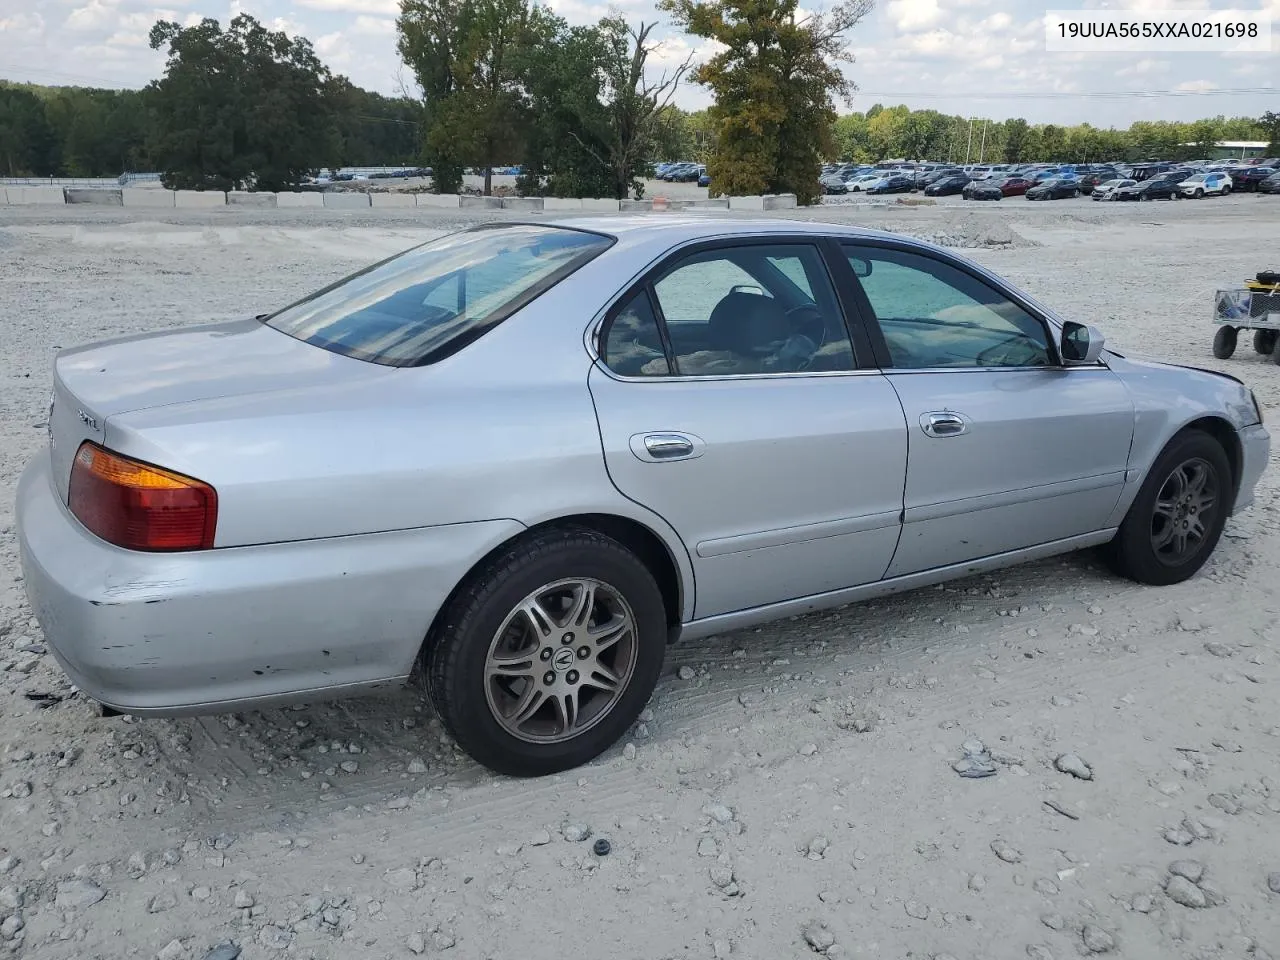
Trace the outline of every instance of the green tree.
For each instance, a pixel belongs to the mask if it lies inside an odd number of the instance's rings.
[[[1266,155],[1272,157],[1280,155],[1280,113],[1267,110],[1257,122],[1268,141],[1268,145],[1266,149]]]
[[[45,105],[33,91],[19,87],[0,86],[0,167],[7,176],[22,176],[27,175],[48,176],[54,173],[56,163],[55,136],[46,116]]]
[[[1004,141],[1003,156],[1005,162],[1011,164],[1022,162],[1029,156],[1028,139],[1030,128],[1026,120],[1021,118],[1016,118],[1006,121],[1003,125],[1003,137]]]
[[[152,49],[167,48],[168,58],[164,77],[147,87],[154,124],[152,148],[171,188],[228,189],[253,185],[265,191],[293,187],[332,152],[332,109],[326,90],[331,76],[306,39],[268,30],[252,17],[243,14],[233,18],[225,32],[213,18],[186,29],[175,22],[158,21],[149,35]]]
[[[695,81],[712,89],[716,103],[711,112],[717,128],[717,148],[707,164],[715,194],[795,193],[800,203],[813,203],[821,194],[818,175],[820,159],[834,152],[829,133],[836,118],[832,95],[848,101],[854,88],[838,68],[841,62],[852,62],[843,38],[871,8],[871,0],[845,0],[824,14],[798,14],[798,0],[661,0],[660,6],[691,34],[716,41],[723,49],[693,73]]]

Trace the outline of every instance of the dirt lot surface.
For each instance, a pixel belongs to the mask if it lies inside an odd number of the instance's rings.
[[[458,755],[415,693],[271,712],[185,720],[104,719],[63,680],[23,599],[13,523],[13,489],[23,463],[42,447],[54,348],[122,333],[255,314],[466,219],[418,211],[171,211],[149,218],[128,210],[0,208],[0,952],[43,959],[380,958],[801,958],[812,955],[883,960],[1110,957],[1257,960],[1280,955],[1280,470],[1272,463],[1253,509],[1233,519],[1209,567],[1183,586],[1152,590],[1116,580],[1083,554],[674,648],[651,708],[625,742],[585,769],[534,782],[496,778]],[[1242,345],[1228,362],[1210,355],[1212,294],[1276,263],[1280,197],[1236,196],[1217,201],[1142,204],[1044,203],[835,204],[795,215],[883,226],[957,245],[1071,317],[1100,325],[1117,349],[1227,371],[1246,380],[1280,423],[1280,367]],[[952,767],[972,739],[985,743],[999,772],[985,779],[960,778]]]

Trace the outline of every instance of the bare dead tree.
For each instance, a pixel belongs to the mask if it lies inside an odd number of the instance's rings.
[[[665,69],[656,80],[650,78],[646,69],[649,58],[662,44],[649,42],[652,31],[658,26],[657,22],[632,27],[619,16],[601,20],[599,27],[604,44],[602,97],[607,108],[608,130],[596,139],[603,150],[595,148],[576,133],[570,134],[590,156],[608,169],[618,198],[626,198],[634,188],[638,195],[644,189],[638,177],[647,162],[666,112],[673,102],[680,83],[692,67],[693,52],[672,70]]]

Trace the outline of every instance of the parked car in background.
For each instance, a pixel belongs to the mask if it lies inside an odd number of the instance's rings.
[[[1074,181],[1060,178],[1052,178],[1041,181],[1026,191],[1024,196],[1028,200],[1054,200],[1071,198],[1076,196],[1078,192]]]
[[[871,194],[907,193],[916,191],[915,179],[909,176],[895,174],[881,179],[878,183],[865,188],[864,192]]]
[[[972,178],[966,174],[948,175],[933,181],[924,191],[925,196],[941,196],[960,194],[966,185],[971,182]]]
[[[1151,587],[1187,582],[1213,555],[1228,517],[1251,504],[1271,446],[1255,396],[1235,377],[1109,353],[1098,329],[1060,318],[978,263],[917,240],[823,222],[614,218],[488,223],[429,241],[260,318],[183,327],[57,351],[47,445],[24,470],[13,505],[24,587],[49,649],[82,696],[135,717],[237,712],[379,691],[419,676],[445,727],[469,756],[505,775],[549,775],[591,761],[634,726],[661,677],[668,647],[777,620],[1096,546],[1118,574]],[[68,740],[85,710],[59,719]],[[906,617],[879,610],[888,634]]]
[[[709,187],[711,182],[711,176],[704,170],[700,175],[697,182],[699,187]]]
[[[1224,172],[1212,172],[1195,174],[1179,183],[1178,190],[1183,197],[1198,199],[1213,195],[1224,196],[1229,194],[1232,189],[1232,178]]]
[[[1181,199],[1178,185],[1193,172],[1186,170],[1176,170],[1157,174],[1145,180],[1140,180],[1136,177],[1130,178],[1138,181],[1135,185],[1118,188],[1113,195],[1116,201],[1150,201],[1160,199]]]
[[[1118,171],[1112,168],[1097,168],[1081,174],[1077,182],[1079,191],[1083,194],[1092,195],[1093,189],[1103,183],[1117,179],[1124,179]]]
[[[1231,174],[1233,192],[1256,192],[1263,181],[1277,172],[1277,168],[1272,166],[1252,165],[1240,169],[1236,172]]]
[[[850,191],[844,179],[833,173],[829,174],[825,174],[819,178],[819,183],[824,194],[829,195],[844,195]]]
[[[974,180],[964,185],[961,194],[964,200],[991,200],[998,201],[1002,199],[1004,195],[1001,189],[1000,182],[992,179]]]
[[[1112,179],[1095,186],[1091,193],[1091,199],[1098,201],[1115,199],[1115,192],[1120,189],[1137,185],[1137,181],[1130,179]]]
[[[1280,193],[1280,170],[1259,183],[1257,187],[1257,192],[1270,194],[1275,193]]]
[[[859,192],[864,190],[883,179],[883,175],[874,173],[862,173],[846,181],[846,186],[849,192]]]

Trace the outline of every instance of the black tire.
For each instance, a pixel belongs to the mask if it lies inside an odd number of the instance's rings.
[[[1194,192],[1194,198],[1199,200],[1204,198],[1204,192],[1202,188],[1197,187]]]
[[[1227,359],[1231,357],[1236,349],[1238,335],[1235,327],[1223,326],[1216,331],[1213,342],[1213,355],[1219,359]]]
[[[1231,192],[1231,186],[1224,185],[1221,192],[1221,196],[1228,196]]]
[[[1143,193],[1140,198],[1143,201],[1149,201],[1153,198],[1147,193]]]
[[[590,529],[575,527],[547,531],[516,542],[500,552],[469,577],[443,611],[424,648],[424,663],[429,695],[446,729],[473,759],[499,773],[523,777],[550,775],[584,764],[608,749],[634,723],[651,696],[661,672],[667,640],[667,617],[661,592],[650,570],[622,544]],[[492,641],[519,603],[545,585],[576,577],[595,579],[616,590],[629,606],[635,622],[635,662],[628,680],[603,716],[579,734],[555,743],[526,742],[504,728],[490,709],[484,672]]]
[[[1113,572],[1146,585],[1164,586],[1183,582],[1197,573],[1211,555],[1219,540],[1229,511],[1234,488],[1231,468],[1225,451],[1215,438],[1200,430],[1189,430],[1173,438],[1153,464],[1113,541],[1103,551]],[[1191,464],[1202,465],[1211,475],[1215,490],[1213,512],[1201,538],[1184,554],[1172,557],[1159,551],[1153,542],[1171,521],[1157,517],[1156,506],[1162,492],[1168,493],[1167,484],[1174,484],[1174,474]],[[1190,516],[1179,522],[1194,523],[1196,518]]]
[[[1255,330],[1253,336],[1253,347],[1256,353],[1265,356],[1273,354],[1277,344],[1277,340],[1280,333],[1274,330]]]

